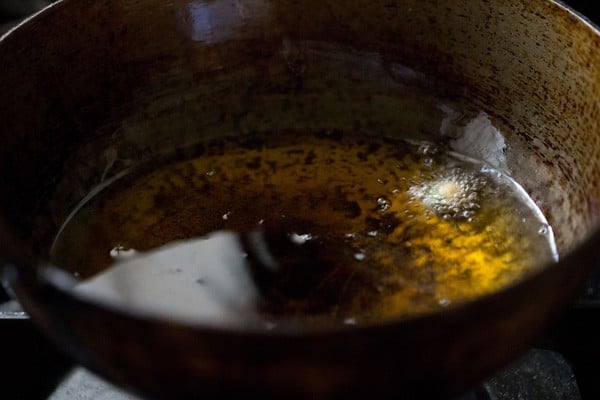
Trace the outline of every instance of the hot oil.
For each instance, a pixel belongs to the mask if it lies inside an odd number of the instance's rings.
[[[276,323],[287,318],[312,323],[356,323],[406,317],[434,311],[502,289],[556,259],[552,232],[541,213],[518,185],[507,176],[483,164],[446,151],[443,146],[335,132],[311,134],[281,134],[268,136],[232,138],[209,142],[196,158],[148,166],[115,182],[84,205],[63,228],[52,249],[53,263],[88,280],[75,289],[118,305],[204,323]],[[150,291],[140,298],[131,294],[136,291]],[[150,284],[143,284],[142,279],[157,279]]]

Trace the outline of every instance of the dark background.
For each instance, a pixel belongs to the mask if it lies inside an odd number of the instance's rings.
[[[591,0],[569,0],[567,1],[561,1],[566,4],[567,4],[588,18],[593,21],[598,25],[600,25],[600,13],[597,1]]]
[[[52,391],[63,375],[72,367],[72,363],[61,353],[55,350],[37,331],[29,320],[14,320],[0,319],[0,345],[3,350],[0,354],[0,399],[45,399]],[[547,335],[540,340],[537,346],[559,351],[573,367],[583,400],[600,399],[600,366],[596,366],[600,357],[600,330],[595,322],[600,319],[600,265],[584,291],[579,301],[561,322],[551,329]],[[0,0],[0,35],[17,21],[52,0]],[[597,1],[589,0],[563,1],[600,26],[600,11],[596,10]],[[0,287],[0,303],[7,298]]]

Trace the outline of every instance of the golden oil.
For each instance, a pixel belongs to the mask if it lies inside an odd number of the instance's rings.
[[[359,324],[363,322],[402,318],[435,311],[500,290],[557,259],[551,230],[540,211],[519,185],[500,171],[448,151],[441,145],[328,131],[308,134],[295,133],[237,137],[208,141],[195,158],[144,166],[114,183],[86,203],[64,226],[52,249],[53,263],[86,279],[114,266],[117,249],[133,249],[143,253],[178,240],[209,236],[214,232],[278,232],[291,241],[272,251],[284,268],[292,268],[264,283],[254,269],[251,273],[259,296],[245,311],[265,321],[296,319],[313,322]],[[291,262],[288,252],[301,254],[302,262]],[[204,304],[191,304],[191,315]],[[211,284],[198,278],[198,286]],[[279,246],[277,239],[268,245]]]

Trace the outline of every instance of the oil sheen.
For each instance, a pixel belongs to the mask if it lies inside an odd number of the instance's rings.
[[[310,324],[357,324],[405,318],[436,311],[500,290],[557,259],[551,228],[526,192],[508,176],[481,163],[447,151],[444,146],[336,132],[322,132],[311,134],[282,134],[223,139],[205,143],[194,159],[175,159],[138,168],[91,198],[65,223],[52,248],[53,263],[81,278],[73,288],[78,294],[147,314],[210,325],[255,325],[273,328],[286,321]]]

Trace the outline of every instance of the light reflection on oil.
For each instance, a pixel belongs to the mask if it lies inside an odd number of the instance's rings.
[[[248,30],[259,27],[270,12],[270,5],[266,2],[261,0],[257,1],[231,0],[205,1],[198,0],[190,2],[179,14],[181,22],[190,39],[196,42],[202,42],[210,44],[222,43],[230,40],[248,36]]]

